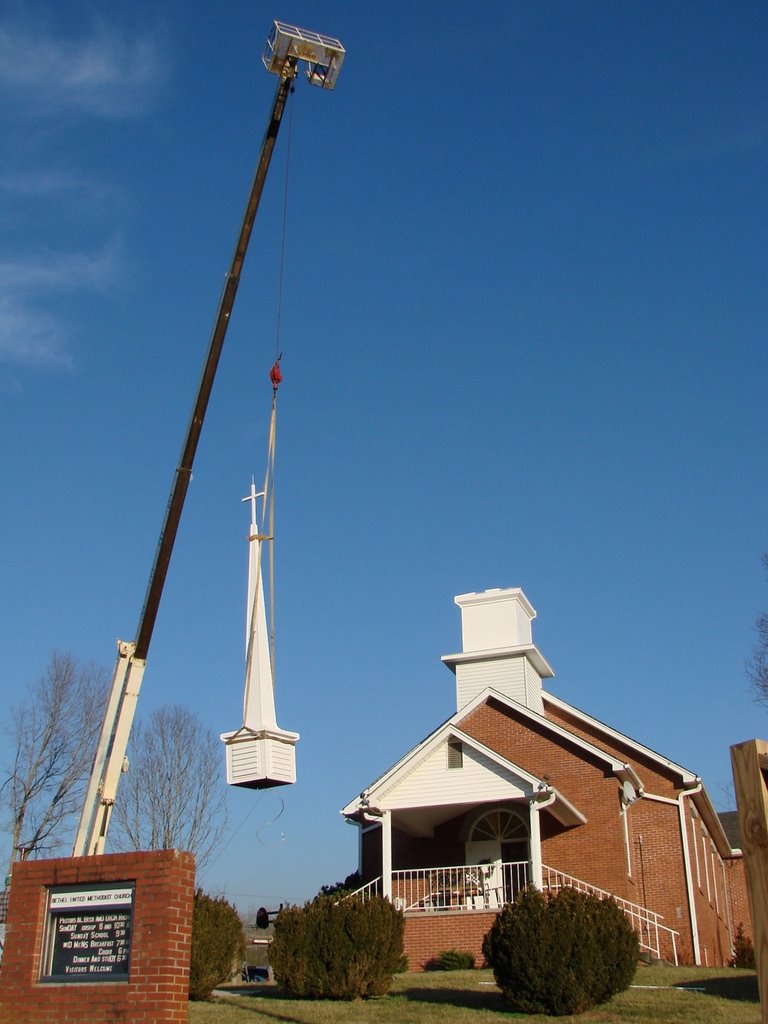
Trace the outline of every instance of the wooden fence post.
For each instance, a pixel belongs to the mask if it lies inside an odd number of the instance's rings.
[[[753,926],[754,945],[763,1024],[768,1024],[768,741],[755,739],[732,746],[730,749],[747,883],[750,908]]]

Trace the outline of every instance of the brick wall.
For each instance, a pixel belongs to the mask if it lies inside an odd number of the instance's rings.
[[[545,811],[542,817],[542,860],[546,864],[625,898],[635,900],[637,894],[629,891],[625,844],[620,814],[619,784],[602,759],[595,758],[529,721],[521,722],[502,706],[491,700],[475,710],[461,725],[463,729],[537,777],[547,776],[555,787],[583,813],[587,820],[587,825],[565,830]]]
[[[192,854],[173,850],[143,853],[115,854],[84,858],[66,858],[13,864],[13,869],[5,948],[0,976],[0,1024],[162,1024],[186,1024],[188,1017],[188,983],[195,868]],[[83,885],[133,882],[135,887],[129,981],[114,982],[54,983],[40,981],[44,937],[47,920],[47,893],[50,886]]]
[[[584,739],[613,756],[632,766],[636,770],[643,781],[646,790],[672,799],[676,798],[678,790],[669,775],[660,771],[657,762],[645,756],[633,746],[610,737],[596,726],[582,720],[551,704],[545,704],[547,719],[558,724],[574,734]]]
[[[739,855],[725,861],[726,886],[734,929],[734,934],[739,924],[743,925],[745,935],[752,941],[753,933],[745,866],[743,856]]]
[[[474,955],[476,967],[485,966],[482,950],[483,938],[492,926],[496,916],[495,912],[480,912],[466,913],[445,911],[405,915],[404,951],[408,959],[409,971],[422,971],[437,955],[446,950],[455,949],[461,952],[468,951]]]

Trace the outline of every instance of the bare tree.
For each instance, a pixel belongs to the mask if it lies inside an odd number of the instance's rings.
[[[222,755],[218,738],[187,709],[177,704],[153,710],[146,725],[141,722],[135,724],[128,750],[130,767],[121,785],[113,813],[110,840],[113,848],[142,850],[176,848],[187,850],[195,854],[198,869],[208,862],[222,840],[227,824],[226,795]]]
[[[758,638],[754,648],[752,657],[747,664],[747,673],[755,689],[758,702],[768,704],[768,613],[764,613],[758,616],[755,624]],[[768,552],[764,552],[763,557],[763,563],[768,572]]]
[[[10,717],[2,729],[9,742],[9,759],[3,767],[0,796],[8,821],[11,840],[11,862],[22,854],[32,856],[51,852],[64,841],[64,834],[81,808],[85,781],[92,765],[106,694],[107,674],[103,667],[79,664],[71,654],[54,652],[43,675],[28,687],[26,699],[10,708]]]

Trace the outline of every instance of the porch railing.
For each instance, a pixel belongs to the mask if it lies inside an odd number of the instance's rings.
[[[396,905],[409,912],[420,911],[469,910],[497,909],[514,900],[516,893],[528,884],[528,862],[508,862],[497,865],[460,865],[431,868],[398,870],[392,872],[392,898]]]
[[[496,910],[513,901],[517,893],[529,883],[529,862],[504,862],[490,865],[460,865],[432,868],[396,870],[392,872],[392,902],[405,912]],[[555,892],[566,886],[604,898],[613,898],[637,932],[641,949],[659,958],[670,953],[674,963],[678,964],[677,942],[678,932],[661,923],[663,916],[575,877],[547,866],[542,866],[542,889]],[[382,895],[382,881],[380,876],[349,895],[365,900],[374,895]]]

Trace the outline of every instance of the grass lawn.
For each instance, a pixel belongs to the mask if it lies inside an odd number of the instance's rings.
[[[602,1006],[577,1017],[552,1018],[509,1013],[489,970],[396,975],[389,995],[369,1001],[343,1002],[294,1000],[286,997],[272,984],[233,987],[210,1003],[190,1003],[190,1024],[376,1024],[500,1024],[505,1020],[580,1022],[586,1024],[760,1024],[760,1010],[755,972],[730,969],[640,967],[631,988]]]

